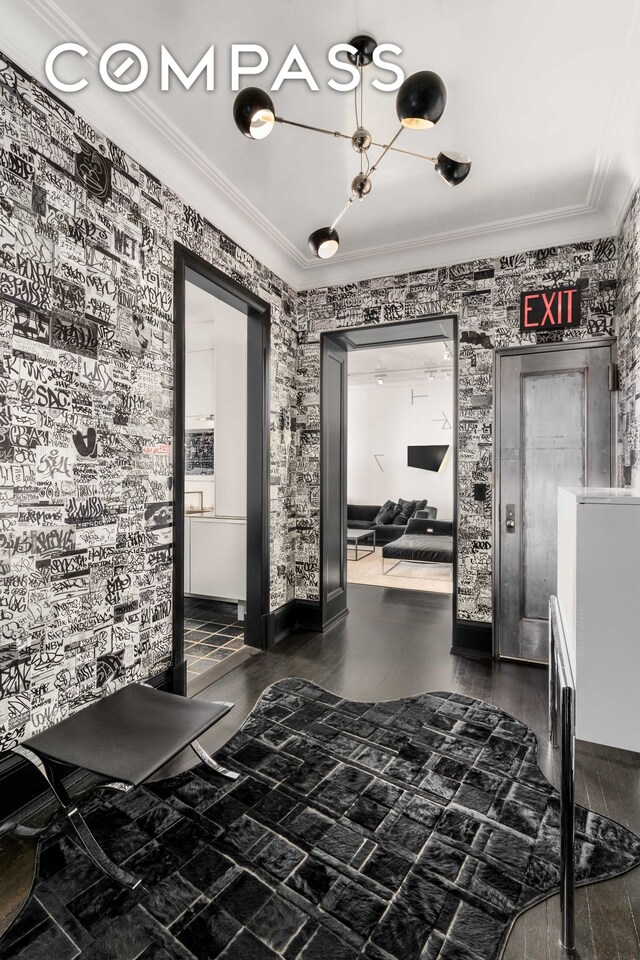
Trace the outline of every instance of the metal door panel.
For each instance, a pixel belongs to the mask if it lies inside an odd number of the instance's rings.
[[[529,375],[522,377],[522,543],[523,617],[546,620],[550,595],[555,592],[557,543],[557,490],[559,486],[583,486],[585,479],[585,395],[584,370]],[[563,416],[556,416],[560,408]]]
[[[519,352],[507,351],[496,356],[496,462],[497,472],[496,523],[496,625],[497,647],[499,656],[546,662],[548,596],[555,591],[557,571],[557,490],[559,486],[610,486],[612,479],[612,410],[606,372],[611,359],[611,344],[524,348]]]

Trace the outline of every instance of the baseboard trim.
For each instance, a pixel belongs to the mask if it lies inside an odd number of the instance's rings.
[[[296,630],[298,625],[297,604],[297,600],[291,600],[270,613],[267,617],[266,629],[267,647],[269,648],[279,643]]]
[[[493,631],[492,624],[487,622],[481,622],[454,620],[452,638],[451,654],[463,656],[474,659],[491,660],[493,655]]]
[[[321,604],[315,601],[303,600],[291,600],[270,613],[266,619],[267,646],[271,647],[279,643],[298,630],[319,633],[324,632],[348,614],[348,609],[343,610],[331,619],[323,621]]]

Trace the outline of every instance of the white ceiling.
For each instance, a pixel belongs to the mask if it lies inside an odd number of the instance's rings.
[[[64,98],[231,236],[297,288],[306,288],[615,233],[637,178],[640,149],[639,0],[616,0],[603,8],[602,0],[428,0],[349,0],[326,0],[321,6],[289,0],[111,0],[103,4],[74,0],[0,0],[1,48],[42,79],[45,56],[56,43],[73,40],[92,50],[88,89]],[[388,155],[375,177],[371,195],[349,212],[340,225],[341,250],[332,261],[317,261],[305,243],[310,231],[332,221],[347,198],[358,161],[348,142],[278,125],[266,141],[250,142],[234,128],[229,77],[230,43],[258,42],[268,49],[272,63],[262,78],[244,81],[268,88],[292,43],[298,43],[321,87],[313,93],[303,83],[287,82],[273,95],[278,115],[352,133],[354,95],[336,93],[325,85],[332,73],[325,58],[330,46],[366,30],[380,42],[395,42],[405,50],[400,61],[407,75],[419,69],[435,69],[447,83],[448,101],[443,119],[429,132],[404,131],[398,146],[433,155],[444,147],[471,154],[474,166],[466,183],[449,189],[423,160]],[[96,56],[112,43],[125,40],[139,45],[150,56],[150,76],[141,91],[124,95],[107,90],[97,80]],[[200,82],[191,89],[160,93],[158,57],[163,42],[188,72],[211,42],[216,46],[216,92],[205,93]],[[385,143],[396,131],[395,95],[365,87],[365,124]]]
[[[348,370],[349,386],[370,387],[377,384],[377,378],[382,377],[385,385],[408,382],[415,383],[426,381],[429,374],[438,381],[444,380],[447,375],[451,376],[453,362],[450,351],[451,342],[435,342],[396,344],[379,348],[356,349],[348,352]]]

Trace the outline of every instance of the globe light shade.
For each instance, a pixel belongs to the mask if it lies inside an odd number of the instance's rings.
[[[434,126],[443,114],[446,104],[446,89],[443,81],[437,74],[431,71],[420,71],[406,78],[397,93],[396,104],[397,115],[403,127],[410,129],[427,129]]]
[[[314,255],[323,260],[331,258],[338,251],[339,245],[339,236],[336,230],[330,227],[322,227],[311,233],[308,239],[309,246]]]
[[[250,139],[259,140],[266,138],[271,132],[275,124],[275,114],[273,102],[266,92],[256,87],[250,87],[239,92],[234,102],[233,111],[234,120],[241,133]]]
[[[439,153],[437,159],[435,166],[436,172],[451,186],[456,186],[465,180],[470,171],[472,162],[470,157],[456,152],[447,150]]]

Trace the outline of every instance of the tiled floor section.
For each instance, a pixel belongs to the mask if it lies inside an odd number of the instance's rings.
[[[236,614],[229,612],[231,605],[185,599],[185,654],[187,662],[188,682],[194,680],[204,672],[216,666],[231,656],[244,645],[244,624],[238,620]]]

